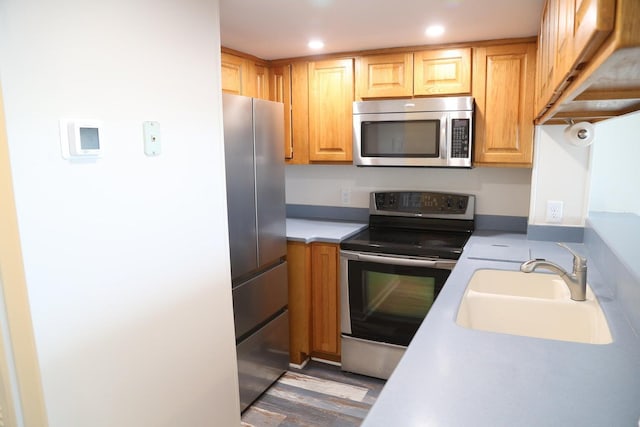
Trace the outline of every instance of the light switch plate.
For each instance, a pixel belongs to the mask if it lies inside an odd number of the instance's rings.
[[[143,121],[144,147],[144,151],[147,156],[158,156],[161,152],[161,137],[160,126],[159,122],[155,121]]]

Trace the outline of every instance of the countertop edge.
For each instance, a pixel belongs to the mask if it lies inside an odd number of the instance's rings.
[[[286,236],[288,241],[301,242],[307,244],[319,242],[326,243],[333,243],[337,244],[363,230],[368,227],[368,223],[329,220],[325,220],[298,218],[287,218],[287,231]]]

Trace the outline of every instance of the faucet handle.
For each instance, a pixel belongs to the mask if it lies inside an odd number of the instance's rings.
[[[573,269],[575,273],[575,271],[586,270],[587,266],[587,259],[573,250],[567,245],[564,243],[557,243],[557,244],[570,252],[573,256],[574,257],[573,262]]]

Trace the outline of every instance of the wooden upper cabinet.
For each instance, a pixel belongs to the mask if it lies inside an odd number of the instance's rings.
[[[291,90],[291,64],[274,67],[270,70],[270,79],[269,92],[271,96],[271,100],[283,103],[284,113],[284,145],[285,159],[290,159],[293,157],[292,126]]]
[[[223,92],[242,95],[247,91],[249,78],[248,71],[248,61],[244,58],[243,58],[223,52],[221,54],[221,68],[222,90]]]
[[[471,93],[471,48],[462,48],[460,49],[451,49],[427,50],[414,53],[414,77],[413,90],[415,95],[442,95]]]
[[[269,70],[266,65],[250,62],[249,63],[249,73],[251,82],[247,96],[250,96],[262,99],[268,100],[270,99],[269,92]]]
[[[612,31],[614,27],[615,11],[615,0],[560,0],[560,5],[568,3],[569,11],[573,5],[573,11],[572,22],[573,26],[572,41],[572,58],[574,63],[578,65],[589,60],[600,46],[605,39]]]
[[[356,62],[357,88],[357,98],[394,97],[411,97],[413,94],[413,53],[398,53],[396,54],[387,54],[364,56],[358,58]]]
[[[253,97],[264,99],[270,99],[269,94],[269,69],[266,63],[257,59],[253,60],[248,57],[239,56],[226,52],[221,52],[221,69],[222,91],[228,93]]]
[[[533,145],[533,103],[536,51],[535,43],[482,47],[474,49],[473,84],[473,95],[476,101],[474,152],[474,164],[483,165],[521,166],[530,167],[532,163]]]
[[[544,6],[538,38],[538,68],[536,88],[536,117],[540,118],[562,97],[580,74],[584,75],[585,65],[592,64],[595,56],[615,30],[616,24],[616,3],[618,8],[619,19],[624,17],[621,10],[634,3],[638,4],[638,0],[547,0]],[[586,112],[584,106],[575,118],[582,119],[579,115]],[[573,101],[574,96],[568,100]],[[581,109],[578,105],[577,110]]]
[[[308,62],[308,89],[309,97],[308,101],[309,161],[352,161],[352,106],[354,98],[353,67],[353,59],[337,59],[312,62]]]
[[[309,103],[308,66],[307,62],[301,61],[291,63],[291,125],[293,152],[293,157],[286,160],[288,164],[309,164]]]
[[[554,27],[550,30],[555,36],[555,40],[549,40],[549,44],[553,44],[553,51],[551,51],[552,46],[547,46],[547,52],[545,52],[546,60],[553,63],[555,72],[552,76],[553,89],[557,91],[565,79],[573,66],[574,24],[574,14],[575,0],[568,1],[564,0],[553,0],[548,3],[555,5],[549,12],[556,17],[548,23]]]
[[[554,96],[556,76],[556,48],[558,25],[557,20],[558,0],[547,0],[544,7],[538,36],[539,56],[537,63],[535,108],[537,112],[546,108],[548,104],[554,101]]]

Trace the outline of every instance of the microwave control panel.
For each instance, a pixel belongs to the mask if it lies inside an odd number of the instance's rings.
[[[451,119],[451,131],[452,135],[451,142],[451,158],[469,158],[470,142],[470,119]]]

